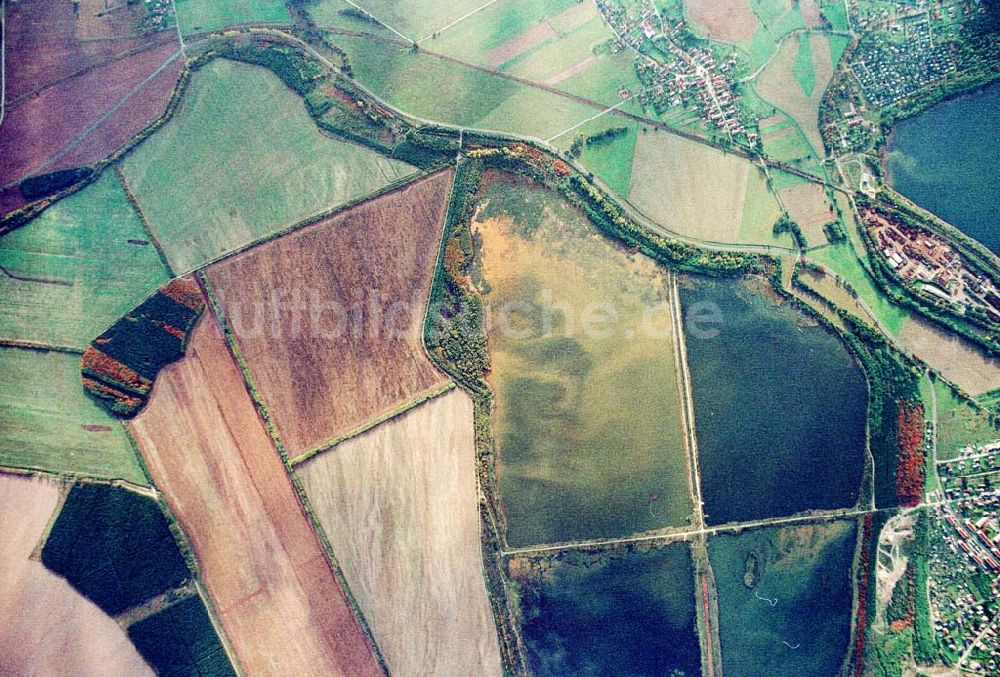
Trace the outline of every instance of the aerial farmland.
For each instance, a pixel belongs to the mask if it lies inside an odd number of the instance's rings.
[[[1000,674],[1000,259],[968,201],[991,214],[998,145],[989,135],[1000,68],[1000,32],[991,0],[461,0],[452,4],[427,0],[0,0],[0,545],[0,675],[296,676],[301,675],[627,675],[941,677]]]

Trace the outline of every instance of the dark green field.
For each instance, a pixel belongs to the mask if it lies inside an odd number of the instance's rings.
[[[72,488],[42,550],[42,562],[50,570],[66,578],[72,586],[110,615],[116,615],[180,585],[189,578],[190,573],[159,506],[152,500],[133,492],[108,485],[80,484]]]
[[[182,600],[130,626],[127,632],[136,648],[147,662],[163,677],[222,677],[236,674],[227,657],[201,599],[196,595]]]

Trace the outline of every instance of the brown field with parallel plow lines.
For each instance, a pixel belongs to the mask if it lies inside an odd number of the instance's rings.
[[[207,275],[235,335],[256,386],[291,456],[299,455],[446,381],[427,359],[422,344],[423,315],[436,260],[452,173],[444,171],[208,267]]]
[[[149,406],[130,424],[154,479],[190,539],[206,589],[237,656],[247,674],[330,674],[373,675],[382,673],[363,632],[337,580],[270,437],[263,426],[215,317],[205,316],[195,331],[186,357],[161,371]]]
[[[169,43],[95,68],[45,89],[37,95],[9,107],[0,130],[0,156],[7,159],[0,167],[0,185],[13,182],[33,173],[45,173],[65,164],[59,164],[63,153],[73,152],[72,161],[78,164],[95,162],[108,155],[161,113],[175,85],[181,64],[172,63],[143,84],[178,51],[176,45]],[[92,125],[98,125],[84,141],[84,135]],[[80,140],[85,152],[72,146]]]
[[[0,474],[0,584],[0,618],[4,619],[0,632],[0,674],[13,675],[89,674],[94,675],[153,675],[131,643],[124,630],[94,604],[75,591],[65,579],[50,572],[39,560],[30,558],[59,502],[59,485],[46,480]]]
[[[109,15],[99,18],[83,16],[89,6],[96,4],[93,0],[87,0],[77,12],[72,2],[47,0],[22,0],[6,3],[6,80],[8,105],[15,104],[21,99],[57,82],[81,73],[86,70],[122,57],[132,51],[153,45],[170,44],[179,47],[175,31],[163,31],[140,36],[134,35],[132,22],[122,23],[120,17]]]

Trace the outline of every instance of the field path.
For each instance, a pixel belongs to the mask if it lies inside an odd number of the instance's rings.
[[[223,627],[245,672],[254,675],[376,675],[382,672],[293,487],[290,477],[257,413],[215,318],[208,313],[194,332],[186,357],[161,371],[148,406],[130,425],[153,477],[191,541],[202,578]]]

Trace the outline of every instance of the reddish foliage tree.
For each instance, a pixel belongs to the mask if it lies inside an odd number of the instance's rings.
[[[862,677],[864,668],[864,659],[867,629],[867,616],[873,522],[874,515],[869,513],[864,516],[862,539],[862,547],[858,564],[857,587],[857,611],[855,625],[855,638],[853,650],[854,677]]]
[[[205,303],[201,291],[196,282],[192,280],[184,278],[178,278],[170,282],[159,290],[160,293],[194,310],[200,314],[203,311]]]
[[[918,505],[923,496],[925,476],[925,463],[923,439],[924,427],[923,405],[906,402],[899,405],[897,416],[897,439],[898,447],[896,485],[896,494],[900,505],[910,507]]]

